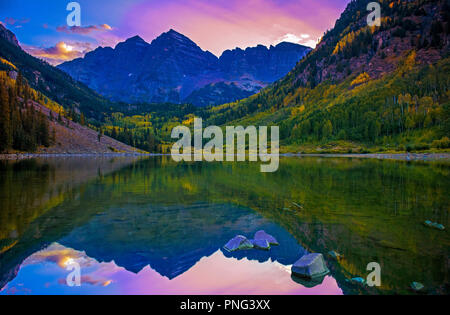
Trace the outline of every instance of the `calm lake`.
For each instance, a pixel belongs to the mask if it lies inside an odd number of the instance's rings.
[[[368,159],[283,157],[277,173],[260,173],[260,163],[174,163],[167,157],[138,158],[128,157],[105,158],[79,157],[28,160],[18,162],[0,161],[0,294],[308,294],[415,294],[408,289],[412,281],[422,282],[430,294],[450,294],[450,239],[449,235],[450,165],[445,163],[417,163]],[[291,276],[291,265],[305,254],[323,253],[331,273],[320,281],[309,282]],[[229,253],[222,247],[235,235],[251,237],[260,229],[276,237],[281,246],[273,246],[270,251],[251,250]],[[381,287],[373,288],[348,282],[353,277],[366,278],[369,273],[366,268],[372,261],[381,265]],[[71,271],[66,269],[68,261],[76,261],[81,267],[81,287],[68,287],[66,280]],[[440,223],[446,227],[445,232],[424,226],[425,219]],[[326,254],[332,250],[342,254],[343,258],[334,260]]]

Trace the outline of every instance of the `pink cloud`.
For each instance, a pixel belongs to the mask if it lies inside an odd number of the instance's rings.
[[[64,26],[59,26],[56,30],[61,33],[69,34],[83,35],[93,39],[97,42],[96,46],[107,46],[114,47],[118,43],[126,39],[115,34],[116,29],[107,24],[100,24],[98,25],[94,25],[77,27],[77,26],[72,27]],[[92,47],[88,50],[90,51]]]
[[[4,25],[12,25],[10,26],[16,25],[16,29],[18,27],[20,27],[24,24],[26,24],[30,22],[30,19],[17,19],[10,17],[6,17],[2,23]]]
[[[81,57],[85,54],[93,49],[93,47],[90,43],[78,42],[66,42],[62,41],[51,47],[39,47],[27,45],[22,45],[25,51],[34,56],[45,60],[53,65],[57,65],[63,62],[75,59]]]
[[[15,19],[10,17],[6,17],[5,19],[5,23],[10,25],[14,25],[16,22],[16,20]]]
[[[81,27],[76,26],[68,27],[67,25],[63,26],[59,26],[56,30],[59,32],[63,32],[69,34],[80,34],[85,35],[89,34],[93,32],[104,31],[108,31],[112,30],[112,27],[107,24],[102,24],[100,25],[80,26]]]
[[[203,48],[211,51],[217,55],[221,54],[223,50],[238,47],[243,48],[259,44],[268,45],[278,43],[279,39],[288,34],[294,34],[299,37],[303,34],[307,34],[311,37],[305,42],[309,44],[314,43],[322,36],[325,30],[331,28],[343,9],[345,3],[337,4],[330,2],[319,5],[313,1],[299,0],[295,1],[255,0],[240,1],[232,0],[225,2],[198,0],[177,1],[169,0],[162,3],[143,1],[131,8],[122,21],[121,30],[127,33],[122,35],[138,34],[149,41],[172,27],[189,37]]]
[[[304,0],[214,0],[176,0],[154,1],[137,0],[134,3],[130,2],[120,14],[121,18],[114,21],[114,28],[107,24],[95,24],[79,27],[58,26],[56,30],[60,33],[58,41],[73,46],[69,41],[72,35],[78,35],[86,36],[93,47],[85,48],[76,47],[71,51],[65,51],[62,45],[58,48],[54,41],[46,45],[56,45],[46,48],[29,46],[27,50],[34,55],[42,58],[53,64],[57,64],[70,59],[81,57],[87,52],[99,46],[108,46],[113,47],[118,43],[132,36],[139,35],[149,42],[164,32],[174,29],[190,38],[199,45],[202,49],[211,51],[218,56],[227,49],[252,47],[261,44],[268,46],[277,44],[283,41],[288,41],[314,47],[326,30],[331,28],[349,0],[322,0],[319,5],[316,1]],[[8,22],[17,24],[17,20],[9,18]],[[50,27],[44,23],[43,28]]]

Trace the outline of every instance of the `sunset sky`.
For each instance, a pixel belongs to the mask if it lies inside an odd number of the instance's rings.
[[[261,44],[268,46],[284,41],[296,42],[312,47],[327,29],[333,28],[335,22],[350,0],[196,0],[79,0],[81,7],[81,27],[69,28],[65,22],[69,12],[65,9],[70,0],[0,0],[0,21],[16,34],[23,48],[33,55],[43,58],[52,63],[56,64],[79,57],[99,46],[114,46],[119,42],[138,34],[149,43],[160,34],[172,28],[193,40],[204,50],[208,50],[218,56],[225,50],[237,47],[244,48]]]

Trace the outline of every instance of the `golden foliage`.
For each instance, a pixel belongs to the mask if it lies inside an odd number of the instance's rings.
[[[17,67],[13,64],[7,60],[0,57],[0,62],[7,65],[11,67],[15,70],[17,71]]]
[[[370,77],[368,73],[364,72],[363,72],[356,78],[351,82],[351,86],[360,85],[366,83],[370,80]]]
[[[357,37],[362,33],[365,32],[369,32],[373,35],[377,27],[375,26],[366,26],[356,31],[352,31],[347,34],[343,36],[337,44],[333,52],[333,56],[343,51],[346,46],[354,42]],[[381,18],[381,25],[386,24],[392,20],[388,17],[385,17]]]

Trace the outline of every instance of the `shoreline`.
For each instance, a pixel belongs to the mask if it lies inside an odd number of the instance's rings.
[[[155,154],[133,153],[56,153],[52,154],[46,153],[16,153],[12,154],[0,154],[0,160],[21,160],[39,158],[56,158],[79,157],[90,157],[97,158],[101,157],[105,158],[124,157],[144,157],[159,156],[162,154]]]
[[[279,155],[282,157],[315,157],[338,158],[363,158],[385,160],[421,161],[427,162],[436,161],[450,161],[450,153],[395,153],[391,154],[381,153],[359,154],[312,154],[290,153],[284,153]],[[101,157],[107,158],[120,157],[146,157],[169,156],[171,154],[160,154],[138,153],[57,153],[53,154],[39,153],[16,153],[12,154],[0,154],[0,160],[20,160],[38,158],[56,158],[79,157],[92,157],[96,158]]]
[[[450,153],[394,153],[390,154],[386,153],[379,153],[357,154],[295,154],[286,153],[279,156],[308,157],[317,157],[340,158],[364,158],[369,159],[390,160],[413,161],[421,161],[425,162],[438,161],[450,161]]]

